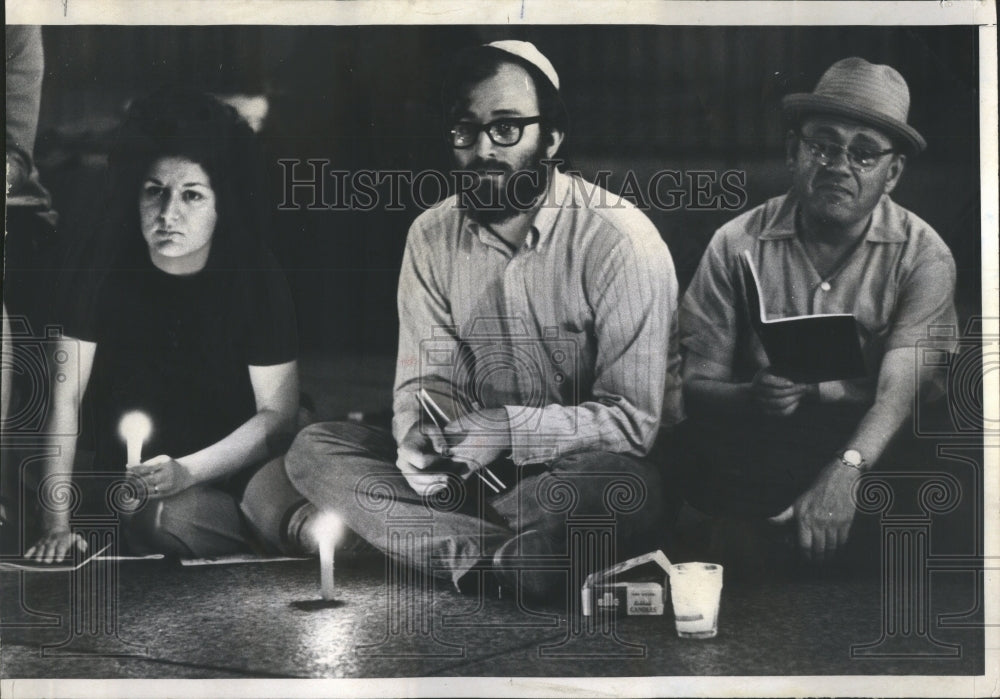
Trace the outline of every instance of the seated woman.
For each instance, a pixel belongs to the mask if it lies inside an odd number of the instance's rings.
[[[85,393],[93,430],[98,471],[124,471],[127,455],[118,428],[123,415],[138,409],[153,423],[141,464],[129,464],[129,473],[142,479],[150,499],[124,527],[126,548],[134,553],[159,552],[184,556],[209,556],[255,550],[280,551],[289,549],[283,531],[303,500],[286,479],[281,456],[294,436],[299,399],[296,320],[286,280],[260,238],[267,204],[252,130],[232,108],[207,95],[180,89],[163,89],[130,105],[110,158],[110,189],[106,223],[89,244],[93,264],[85,264],[71,290],[77,300],[66,314],[65,334],[58,344],[80,371],[54,383],[48,435],[59,454],[44,465],[48,474],[72,472],[77,443],[76,429]],[[69,513],[42,508],[42,536],[25,554],[44,562],[58,561],[84,542],[70,531]]]

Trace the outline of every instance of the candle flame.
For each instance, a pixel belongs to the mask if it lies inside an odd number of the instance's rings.
[[[132,411],[124,415],[120,422],[119,429],[121,437],[127,442],[137,441],[142,442],[148,438],[151,432],[152,426],[150,419],[146,414],[139,411]]]
[[[343,536],[345,527],[343,522],[339,515],[331,511],[325,511],[317,516],[312,524],[312,532],[316,541],[321,542],[331,541],[335,545],[340,541]]]

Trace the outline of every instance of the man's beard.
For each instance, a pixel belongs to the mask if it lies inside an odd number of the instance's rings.
[[[459,205],[479,224],[488,226],[505,222],[534,207],[538,198],[548,187],[548,168],[542,164],[545,154],[545,148],[541,146],[518,171],[505,163],[477,158],[467,166],[467,170],[477,172],[480,176],[477,183],[470,191],[460,193]],[[489,172],[502,172],[501,182],[485,174]]]

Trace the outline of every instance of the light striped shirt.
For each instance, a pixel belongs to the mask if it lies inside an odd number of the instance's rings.
[[[457,418],[477,408],[505,408],[510,428],[513,461],[518,464],[544,462],[576,452],[603,451],[643,455],[651,448],[661,423],[672,426],[682,418],[676,319],[678,288],[671,255],[651,221],[634,206],[582,179],[553,171],[549,190],[523,245],[515,251],[459,208],[454,196],[420,215],[409,230],[398,289],[400,331],[394,394],[393,434],[398,442],[421,417],[415,393],[425,387],[451,416]],[[489,441],[492,425],[463,419],[463,427]]]

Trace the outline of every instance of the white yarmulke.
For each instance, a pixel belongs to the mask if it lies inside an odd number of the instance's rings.
[[[539,51],[535,45],[529,42],[516,40],[503,40],[489,43],[484,45],[498,49],[518,57],[537,67],[550,81],[557,91],[560,85],[558,75],[550,61]]]

